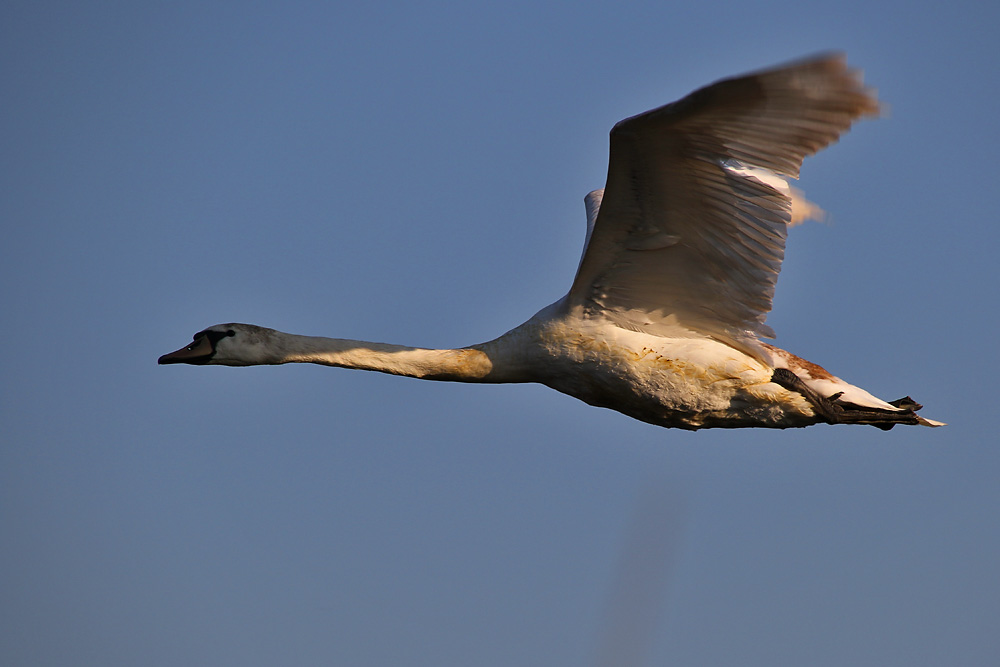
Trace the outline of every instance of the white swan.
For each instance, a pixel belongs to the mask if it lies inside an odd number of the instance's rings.
[[[908,397],[889,403],[835,377],[819,366],[759,340],[774,335],[764,323],[782,261],[787,227],[818,211],[789,186],[786,177],[797,178],[802,159],[834,141],[859,117],[878,114],[878,102],[840,55],[828,55],[709,85],[674,103],[619,122],[611,132],[607,186],[586,196],[588,227],[583,256],[570,292],[517,328],[490,342],[452,350],[423,349],[349,340],[299,336],[247,324],[219,324],[195,334],[192,344],[159,358],[159,364],[181,363],[237,366],[301,362],[370,370],[427,379],[474,382],[539,382],[593,405],[610,408],[651,424],[689,429],[716,427],[799,427],[819,423],[859,423],[887,429],[897,424],[942,425],[915,414],[921,407]]]

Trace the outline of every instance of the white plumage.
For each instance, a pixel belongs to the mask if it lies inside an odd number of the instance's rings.
[[[160,358],[159,362],[242,366],[302,362],[364,369],[431,379],[476,382],[539,382],[596,406],[607,407],[655,425],[693,429],[711,427],[796,427],[819,423],[861,423],[889,429],[896,424],[942,425],[915,414],[920,407],[908,397],[889,403],[833,376],[820,367],[761,341],[774,335],[765,323],[784,253],[787,227],[822,212],[787,183],[797,177],[802,159],[836,140],[856,119],[879,112],[876,99],[839,55],[825,56],[713,84],[673,103],[622,121],[612,129],[607,185],[586,195],[587,233],[583,256],[568,295],[494,341],[453,350],[431,350],[340,339],[297,336],[246,324],[215,325],[196,334],[191,345]]]

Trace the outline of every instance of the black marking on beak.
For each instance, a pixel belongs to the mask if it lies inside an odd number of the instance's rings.
[[[235,335],[235,331],[229,330],[222,332],[211,330],[205,330],[194,335],[192,343],[176,351],[161,356],[157,361],[161,365],[165,364],[184,363],[196,365],[203,365],[209,363],[216,353],[216,344],[223,338]]]

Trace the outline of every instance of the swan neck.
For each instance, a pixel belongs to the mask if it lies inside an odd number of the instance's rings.
[[[311,363],[330,366],[374,371],[417,378],[450,381],[486,381],[494,366],[486,352],[475,348],[447,349],[429,349],[353,340],[300,336],[285,334],[284,353],[278,363]]]

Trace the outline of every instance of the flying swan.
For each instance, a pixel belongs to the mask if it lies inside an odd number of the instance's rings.
[[[240,366],[301,362],[368,370],[433,380],[493,383],[538,382],[595,406],[609,408],[654,425],[687,429],[755,427],[788,428],[824,423],[866,424],[887,430],[897,424],[942,426],[915,413],[923,407],[908,397],[887,402],[830,374],[823,368],[760,340],[775,335],[765,323],[784,253],[787,228],[818,212],[786,179],[797,178],[803,159],[833,142],[857,119],[878,114],[878,101],[836,53],[714,83],[676,102],[618,122],[611,131],[609,169],[605,188],[586,195],[587,233],[583,255],[569,293],[518,327],[489,342],[458,349],[425,349],[351,340],[293,335],[249,324],[220,324],[199,331],[188,346],[159,358],[159,363]]]

